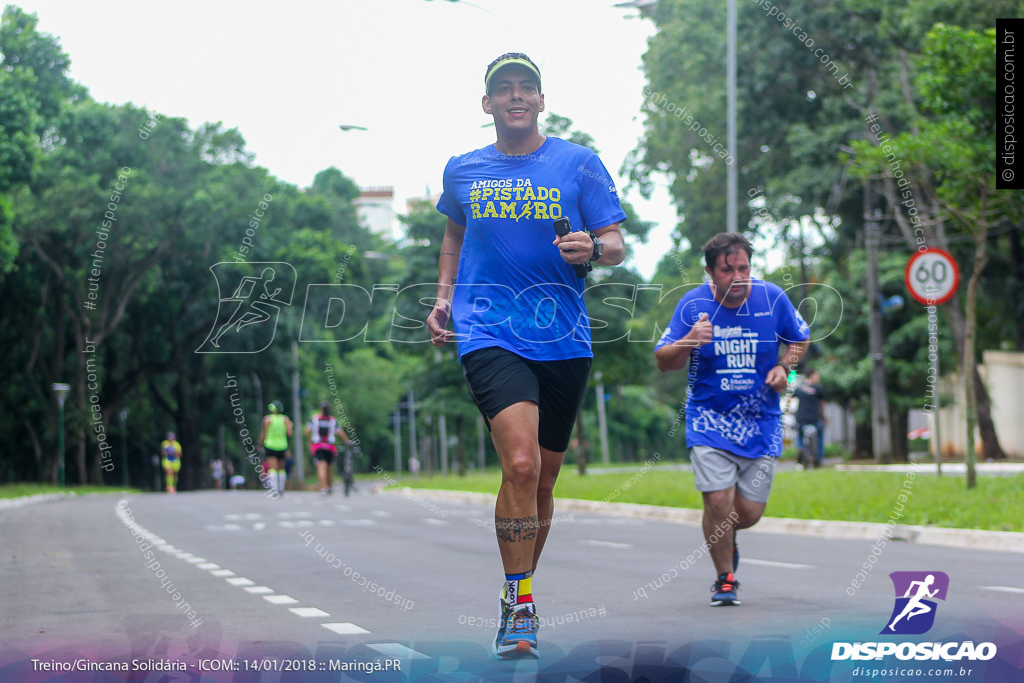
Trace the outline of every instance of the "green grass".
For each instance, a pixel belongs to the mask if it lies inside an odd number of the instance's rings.
[[[65,492],[81,495],[95,493],[118,493],[125,490],[121,487],[87,485],[83,486],[65,486],[31,483],[12,484],[0,485],[0,499]],[[136,489],[126,489],[131,492],[140,492]]]
[[[912,478],[907,474],[818,470],[813,472],[791,471],[777,473],[766,512],[770,517],[885,523],[892,519],[901,524],[1023,532],[1024,518],[1019,512],[1024,495],[1024,475],[1009,477],[978,477],[976,489],[968,490],[963,476],[942,476],[920,473]],[[655,467],[646,472],[578,475],[575,469],[565,466],[555,488],[556,497],[701,509],[700,494],[693,488],[693,473]],[[415,487],[496,493],[501,476],[496,470],[459,477],[422,477],[414,484],[407,475],[401,479],[401,484]]]

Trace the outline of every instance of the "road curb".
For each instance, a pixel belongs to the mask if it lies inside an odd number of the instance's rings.
[[[75,497],[77,495],[73,492],[57,492],[55,493],[43,493],[19,497],[0,499],[0,510],[11,509],[24,506],[29,505]]]
[[[887,524],[765,517],[746,533],[755,532],[812,536],[835,539],[876,540],[885,537],[923,545],[953,547],[977,550],[1024,553],[1024,533],[905,525],[896,525],[890,532]],[[628,503],[555,498],[555,512],[585,512],[654,520],[694,526],[701,526],[702,510]],[[407,489],[421,496],[481,504],[494,504],[495,496],[491,494],[432,489]]]

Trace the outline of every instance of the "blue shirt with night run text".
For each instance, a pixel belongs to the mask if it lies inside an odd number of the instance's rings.
[[[705,283],[685,294],[678,303],[669,325],[656,346],[656,350],[685,336],[703,312],[707,314],[713,333],[712,342],[692,350],[688,372],[688,396],[686,404],[687,447],[702,445],[749,458],[780,455],[782,446],[780,395],[764,382],[768,373],[779,362],[779,345],[808,340],[809,328],[782,289],[773,283],[752,278],[750,297],[738,308],[725,307],[716,301],[709,283]]]
[[[480,348],[499,346],[528,359],[540,361],[592,357],[590,328],[583,297],[585,279],[578,277],[554,244],[554,220],[569,217],[573,230],[596,230],[623,221],[626,217],[620,205],[614,182],[596,154],[591,149],[549,136],[537,151],[525,156],[501,155],[493,145],[451,159],[444,170],[444,190],[436,208],[465,229],[452,305],[452,316],[460,357]]]

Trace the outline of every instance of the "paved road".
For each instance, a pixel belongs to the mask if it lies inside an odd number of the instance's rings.
[[[832,643],[894,639],[878,635],[894,608],[893,571],[941,571],[949,575],[950,590],[928,635],[895,637],[916,642],[995,642],[999,653],[991,662],[955,662],[974,672],[950,680],[996,680],[1019,675],[1024,644],[1024,577],[1022,555],[867,540],[843,540],[750,531],[740,532],[742,607],[707,607],[713,573],[697,526],[601,514],[559,511],[534,587],[542,620],[540,662],[492,663],[486,651],[494,632],[500,572],[491,525],[494,509],[487,504],[363,490],[349,498],[292,492],[275,501],[257,492],[193,492],[176,495],[84,496],[1,510],[0,681],[91,680],[92,673],[54,673],[39,669],[58,662],[165,662],[188,668],[172,677],[157,671],[110,674],[110,680],[369,680],[366,675],[337,669],[396,659],[401,671],[373,673],[373,680],[575,680],[601,668],[606,680],[680,680],[687,669],[695,680],[729,680],[729,674],[745,671],[766,680],[862,680],[850,673],[859,662],[831,662]],[[247,671],[263,661],[304,671]],[[240,669],[233,672],[208,671],[219,663]]]

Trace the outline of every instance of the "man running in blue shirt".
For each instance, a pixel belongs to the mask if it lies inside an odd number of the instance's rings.
[[[712,588],[711,606],[739,605],[735,574],[740,559],[735,543],[735,530],[752,527],[764,513],[772,484],[775,461],[781,452],[782,429],[779,393],[786,389],[790,372],[806,352],[809,328],[779,286],[750,277],[751,244],[739,233],[719,233],[703,246],[709,281],[688,292],[679,301],[670,322],[654,351],[659,371],[681,370],[688,365],[689,388],[686,406],[686,438],[698,490],[702,492],[704,508],[703,531],[718,578]],[[779,347],[785,347],[780,360]]]
[[[501,618],[492,653],[505,659],[537,656],[537,618],[532,593],[532,577],[547,536],[553,510],[553,490],[585,389],[592,359],[590,329],[583,298],[585,268],[588,263],[611,266],[622,262],[625,252],[619,225],[625,218],[612,179],[596,154],[590,149],[539,133],[538,116],[544,109],[540,70],[525,54],[507,53],[494,60],[486,69],[483,111],[493,118],[497,139],[493,145],[450,159],[444,173],[444,191],[436,208],[448,218],[440,256],[437,300],[427,322],[433,345],[441,346],[455,339],[471,395],[487,422],[503,469],[495,509],[495,529],[505,575],[501,596]],[[556,237],[554,221],[567,218],[576,230]],[[445,329],[451,318],[455,330]]]

